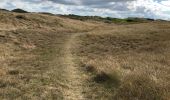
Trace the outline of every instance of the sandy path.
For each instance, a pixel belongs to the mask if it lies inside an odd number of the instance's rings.
[[[67,90],[64,90],[64,99],[67,100],[84,100],[83,97],[83,80],[82,75],[83,75],[79,69],[78,68],[75,62],[74,55],[72,53],[72,47],[76,44],[74,44],[76,39],[75,39],[79,34],[80,33],[75,33],[71,35],[65,44],[64,49],[64,55],[63,64],[65,68],[64,67],[65,73],[64,72],[67,83],[68,81],[67,86]]]

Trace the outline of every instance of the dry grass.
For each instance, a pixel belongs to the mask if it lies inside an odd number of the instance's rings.
[[[96,94],[104,95],[109,99],[113,98],[117,100],[168,100],[170,96],[170,87],[169,83],[170,83],[169,77],[170,69],[170,51],[170,24],[166,22],[155,22],[153,23],[145,23],[141,24],[129,25],[111,26],[97,31],[90,32],[79,37],[82,41],[80,43],[78,50],[78,56],[80,56],[83,68],[85,68],[87,72],[93,73],[91,75],[91,81],[97,81],[93,78],[100,76],[99,78],[104,77],[108,80],[102,80],[106,82],[101,83],[98,88]],[[104,87],[111,85],[111,90],[106,88],[107,90],[107,94],[105,89],[101,90],[102,83]],[[113,82],[109,83],[106,81],[110,81],[113,80]],[[97,97],[101,99],[101,96]]]
[[[66,74],[68,70],[66,72],[65,68],[67,61],[64,62],[65,58],[65,53],[64,49],[70,37],[76,32],[89,32],[87,33],[75,35],[76,41],[72,41],[78,44],[73,46],[69,45],[73,50],[68,53],[72,53],[76,58],[75,64],[80,63],[81,67],[76,69],[77,71],[81,71],[80,79],[86,79],[84,83],[82,84],[83,90],[77,89],[83,92],[78,94],[84,94],[85,98],[91,100],[106,100],[104,99],[115,100],[168,100],[170,97],[170,82],[169,78],[170,68],[169,70],[170,62],[170,24],[167,22],[157,22],[128,25],[122,25],[106,24],[94,22],[83,22],[59,17],[33,13],[23,14],[7,12],[0,12],[0,61],[1,65],[0,70],[0,99],[30,99],[34,100],[41,99],[48,99],[57,100],[64,99],[64,93],[69,90],[68,81],[76,81],[74,80],[69,80]],[[74,72],[69,72],[73,74],[78,75]]]
[[[1,22],[0,26],[0,30],[13,29],[19,28],[22,29],[33,29],[53,30],[59,32],[70,31],[85,31],[91,29],[91,28],[96,26],[96,25],[84,22],[72,20],[70,19],[65,19],[55,16],[51,16],[43,14],[31,13],[23,14],[19,13],[5,12],[0,12],[0,22]]]
[[[33,100],[42,99],[55,99],[53,100],[63,99],[63,89],[68,87],[67,86],[66,82],[63,78],[63,66],[61,62],[61,58],[63,54],[62,48],[65,43],[66,39],[74,32],[78,32],[87,31],[96,27],[96,25],[86,23],[78,21],[67,19],[60,18],[58,17],[31,13],[27,14],[23,14],[7,12],[0,12],[0,64],[1,62],[0,71],[0,99],[5,99],[9,100],[14,99],[29,99]]]

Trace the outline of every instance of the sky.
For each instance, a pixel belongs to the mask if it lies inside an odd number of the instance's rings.
[[[19,8],[32,12],[48,12],[56,14],[70,14],[85,15],[96,16],[111,17],[118,18],[137,17],[143,17],[148,18],[159,19],[170,20],[170,0],[0,0],[0,8],[2,8],[10,10],[17,8]]]

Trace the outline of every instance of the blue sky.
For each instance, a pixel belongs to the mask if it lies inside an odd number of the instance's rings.
[[[19,8],[32,12],[50,12],[56,14],[68,14],[87,15],[94,15],[106,17],[106,16],[122,18],[129,17],[145,17],[157,19],[163,19],[170,20],[170,0],[73,0],[75,1],[71,0],[0,0],[0,8],[3,8],[11,10],[12,9]]]

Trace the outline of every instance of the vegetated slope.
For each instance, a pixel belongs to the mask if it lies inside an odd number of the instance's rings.
[[[77,20],[86,21],[93,21],[107,23],[112,24],[110,23],[121,24],[128,24],[143,23],[155,21],[154,19],[146,18],[139,18],[131,17],[122,19],[118,18],[106,17],[106,18],[98,16],[82,16],[71,14],[67,15],[60,15],[61,17],[73,19]]]
[[[70,37],[73,33],[80,32],[88,31],[96,27],[96,25],[68,19],[64,19],[56,16],[50,16],[41,14],[31,13],[24,14],[9,12],[1,11],[0,14],[0,61],[1,65],[0,72],[0,99],[30,99],[34,100],[41,99],[52,99],[56,100],[66,98],[65,92],[69,90],[71,91],[71,86],[66,86],[69,80],[65,78],[65,74],[67,74],[67,71],[65,71],[66,65],[64,65],[64,60],[65,56],[64,56],[67,51],[65,51],[65,45],[68,41]],[[69,96],[70,98],[74,95]]]
[[[169,66],[170,55],[169,50],[170,39],[169,34],[170,25],[169,22],[157,22],[159,21],[145,23],[125,25],[105,24],[100,22],[98,25],[90,22],[84,22],[45,14],[29,13],[19,13],[0,11],[0,61],[1,65],[0,72],[0,99],[30,99],[34,100],[41,99],[48,99],[57,100],[68,99],[73,100],[77,99],[98,100],[137,100],[168,100],[170,96],[169,93],[169,75],[170,71]]]
[[[72,31],[81,31],[87,30],[92,27],[89,26],[95,26],[91,24],[79,21],[77,21],[69,19],[65,19],[55,16],[49,16],[44,14],[32,13],[27,13],[21,14],[23,13],[18,13],[2,11],[0,13],[0,23],[1,21],[0,29],[14,29],[18,28],[35,29],[39,28],[38,29],[50,30],[61,31],[67,30],[68,32],[69,30]]]
[[[170,96],[170,82],[169,78],[170,72],[170,22],[154,22],[152,23],[145,23],[130,25],[123,25],[106,27],[105,29],[100,29],[90,32],[87,34],[83,34],[78,37],[82,40],[77,48],[77,54],[80,59],[82,68],[89,74],[89,83],[92,82],[89,86],[91,86],[91,90],[89,90],[89,93],[93,93],[94,98],[99,99],[101,98],[109,100],[169,100]],[[95,89],[92,84],[93,82],[97,82],[95,84]]]

